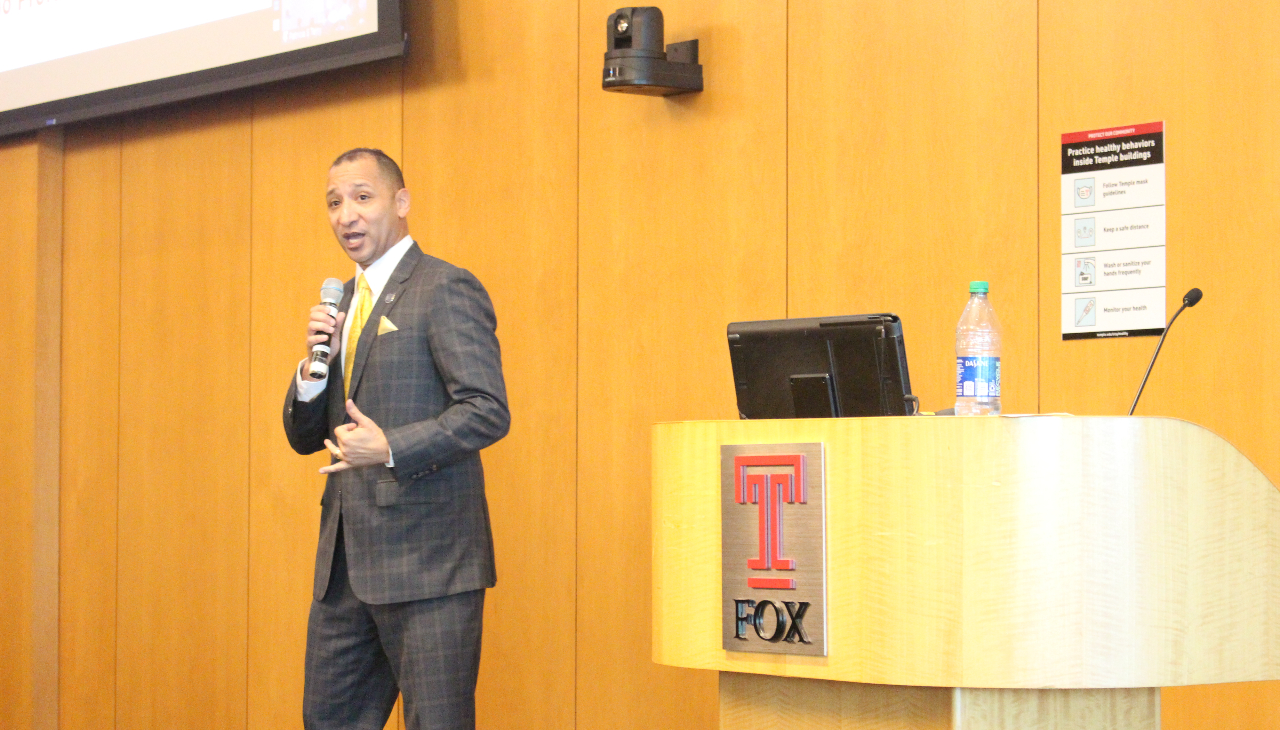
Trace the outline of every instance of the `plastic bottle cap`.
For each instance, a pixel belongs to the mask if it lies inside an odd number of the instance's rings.
[[[988,293],[989,289],[988,281],[971,281],[969,287],[970,293]]]

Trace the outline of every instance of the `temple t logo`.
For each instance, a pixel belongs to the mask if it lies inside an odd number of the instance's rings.
[[[784,503],[805,503],[804,472],[804,456],[800,454],[757,456],[739,455],[734,458],[736,501],[740,504],[758,504],[758,555],[745,561],[752,571],[795,571],[795,560],[782,555],[782,511]],[[747,586],[753,588],[795,589],[795,579],[790,577],[754,577],[748,577]]]
[[[793,444],[722,445],[722,598],[724,650],[816,655],[825,656],[825,520],[823,444]]]

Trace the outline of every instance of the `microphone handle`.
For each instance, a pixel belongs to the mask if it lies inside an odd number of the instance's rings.
[[[322,342],[313,346],[308,372],[311,378],[323,378],[328,376],[328,361],[331,348],[327,343]],[[338,306],[336,302],[322,301],[323,305],[327,306],[330,316],[336,318],[338,311]],[[340,332],[332,337],[340,337]]]
[[[1161,336],[1157,346],[1130,409],[1128,415],[1132,416],[1157,358],[1166,336],[1171,328],[1173,323],[1187,306],[1184,298],[1184,303],[1170,320]]]

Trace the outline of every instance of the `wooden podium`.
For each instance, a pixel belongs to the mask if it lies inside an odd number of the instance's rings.
[[[665,423],[653,426],[653,660],[661,664],[720,671],[721,729],[775,728],[1158,729],[1160,686],[1280,679],[1280,493],[1252,463],[1222,438],[1195,424],[1167,418],[1037,416],[1033,417],[934,417]],[[827,657],[728,652],[722,647],[721,544],[721,445],[821,443],[825,452]]]

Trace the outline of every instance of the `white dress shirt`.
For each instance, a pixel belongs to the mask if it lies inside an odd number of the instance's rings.
[[[356,281],[362,272],[371,291],[371,307],[377,303],[390,277],[413,242],[412,237],[407,235],[374,262],[366,270],[357,264],[356,269]],[[296,399],[303,402],[312,402],[327,386],[327,377],[313,382],[302,379],[302,368],[310,359],[305,357],[297,369],[296,378]],[[343,326],[342,335],[343,348],[332,362],[334,366],[343,367],[346,347],[355,345],[351,340],[351,318],[349,312]],[[394,467],[394,455],[385,465],[389,467]],[[349,306],[354,306],[357,296],[353,296]],[[355,333],[356,340],[360,333]]]
[[[408,249],[413,243],[411,236],[406,236],[366,269],[356,265],[356,279],[362,272],[371,291],[371,306],[376,305],[387,282]],[[296,376],[297,381],[296,396],[299,401],[310,402],[323,391],[327,383],[327,378],[309,382],[301,377],[301,363]],[[355,344],[350,341],[351,318],[348,314],[342,330],[343,346],[332,364],[343,367],[346,346]],[[353,296],[349,306],[354,306],[357,296]],[[303,363],[307,362],[310,358],[304,358]],[[357,340],[360,333],[356,333]]]

